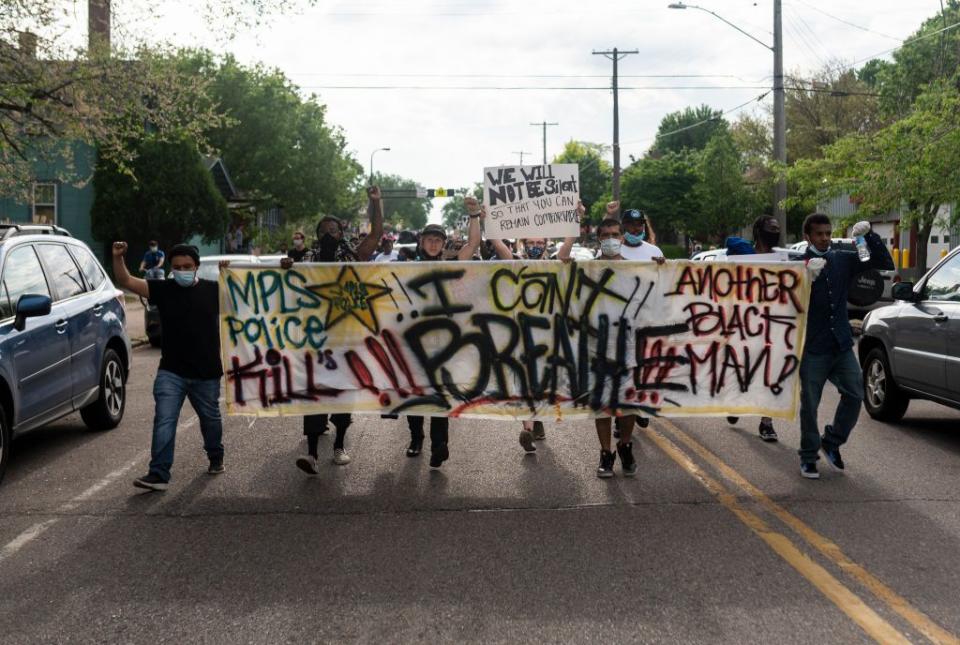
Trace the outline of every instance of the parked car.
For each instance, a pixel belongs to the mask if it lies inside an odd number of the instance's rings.
[[[916,284],[901,282],[893,286],[892,293],[895,303],[870,312],[864,320],[863,333],[858,350],[863,373],[865,408],[872,418],[885,421],[897,421],[904,415],[911,399],[927,399],[960,409],[960,247],[946,256]]]
[[[715,249],[702,251],[691,257],[691,261],[711,261],[725,258],[727,254],[727,248],[719,248]]]
[[[198,278],[213,281],[218,279],[220,262],[226,260],[234,263],[271,264],[279,264],[280,258],[285,256],[266,256],[262,257],[253,255],[232,254],[228,255],[217,255],[201,257],[200,267],[198,271]],[[159,347],[162,342],[162,328],[158,309],[145,299],[141,297],[144,313],[144,327],[150,346]],[[166,278],[172,278],[171,272]]]
[[[0,480],[9,464],[13,436],[78,411],[87,427],[96,430],[112,429],[121,422],[125,409],[127,376],[130,368],[131,348],[125,328],[125,312],[122,292],[116,289],[88,246],[61,228],[9,225],[0,228]]]

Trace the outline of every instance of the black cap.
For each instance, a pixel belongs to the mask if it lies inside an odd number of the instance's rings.
[[[177,256],[188,256],[192,258],[199,267],[200,261],[199,251],[196,246],[184,244],[176,244],[168,253],[172,263],[173,258]]]
[[[645,216],[643,212],[637,209],[630,209],[623,212],[621,218],[621,223],[634,222],[645,222]]]
[[[445,240],[448,238],[446,232],[442,226],[438,224],[429,224],[423,228],[420,234],[421,238],[427,235],[438,235]]]

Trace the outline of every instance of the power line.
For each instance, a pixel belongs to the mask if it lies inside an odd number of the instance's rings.
[[[854,61],[850,64],[837,66],[831,69],[835,71],[843,71],[855,68],[859,64],[876,58],[903,48],[909,45],[941,34],[955,29],[960,28],[960,21],[928,34],[903,41],[902,44]]]
[[[890,39],[898,41],[902,41],[904,39],[897,37],[882,33],[839,17],[817,7],[804,0],[797,0],[795,1],[809,8],[837,21],[865,32],[872,33]]]
[[[670,136],[698,127],[704,124],[716,121],[753,103],[760,102],[773,91],[768,89],[766,92],[741,104],[714,116],[675,130],[664,133],[660,133],[652,137],[644,139],[627,142],[624,144],[637,144]]]
[[[610,86],[466,86],[462,85],[452,86],[406,85],[305,85],[299,89],[322,90],[335,90],[339,89],[352,90],[444,90],[461,91],[488,90],[504,91],[511,90],[521,91],[556,90],[566,91],[591,90],[611,90]],[[620,90],[645,91],[668,90],[725,90],[748,89],[765,89],[766,85],[741,85],[739,86],[619,86]]]

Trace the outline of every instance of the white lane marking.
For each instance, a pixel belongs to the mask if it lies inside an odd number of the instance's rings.
[[[58,507],[56,513],[63,513],[76,509],[80,503],[91,498],[101,490],[125,474],[140,462],[142,457],[138,456],[120,468],[108,474],[100,480],[67,502]],[[25,530],[0,550],[0,562],[1,562],[18,552],[21,548],[35,539],[61,518],[54,518],[34,524]],[[181,428],[190,427],[199,420],[195,414],[191,419],[180,425]]]
[[[0,550],[0,563],[6,559],[15,554],[25,545],[30,542],[41,534],[52,525],[57,522],[57,519],[51,519],[33,525],[24,531]]]
[[[258,419],[258,417],[254,417],[250,422],[248,425],[248,429],[252,429],[252,428]]]

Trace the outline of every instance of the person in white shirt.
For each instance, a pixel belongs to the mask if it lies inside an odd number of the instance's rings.
[[[375,262],[388,262],[397,261],[399,256],[398,252],[393,248],[394,240],[390,237],[384,237],[381,244],[381,251],[374,259]]]

